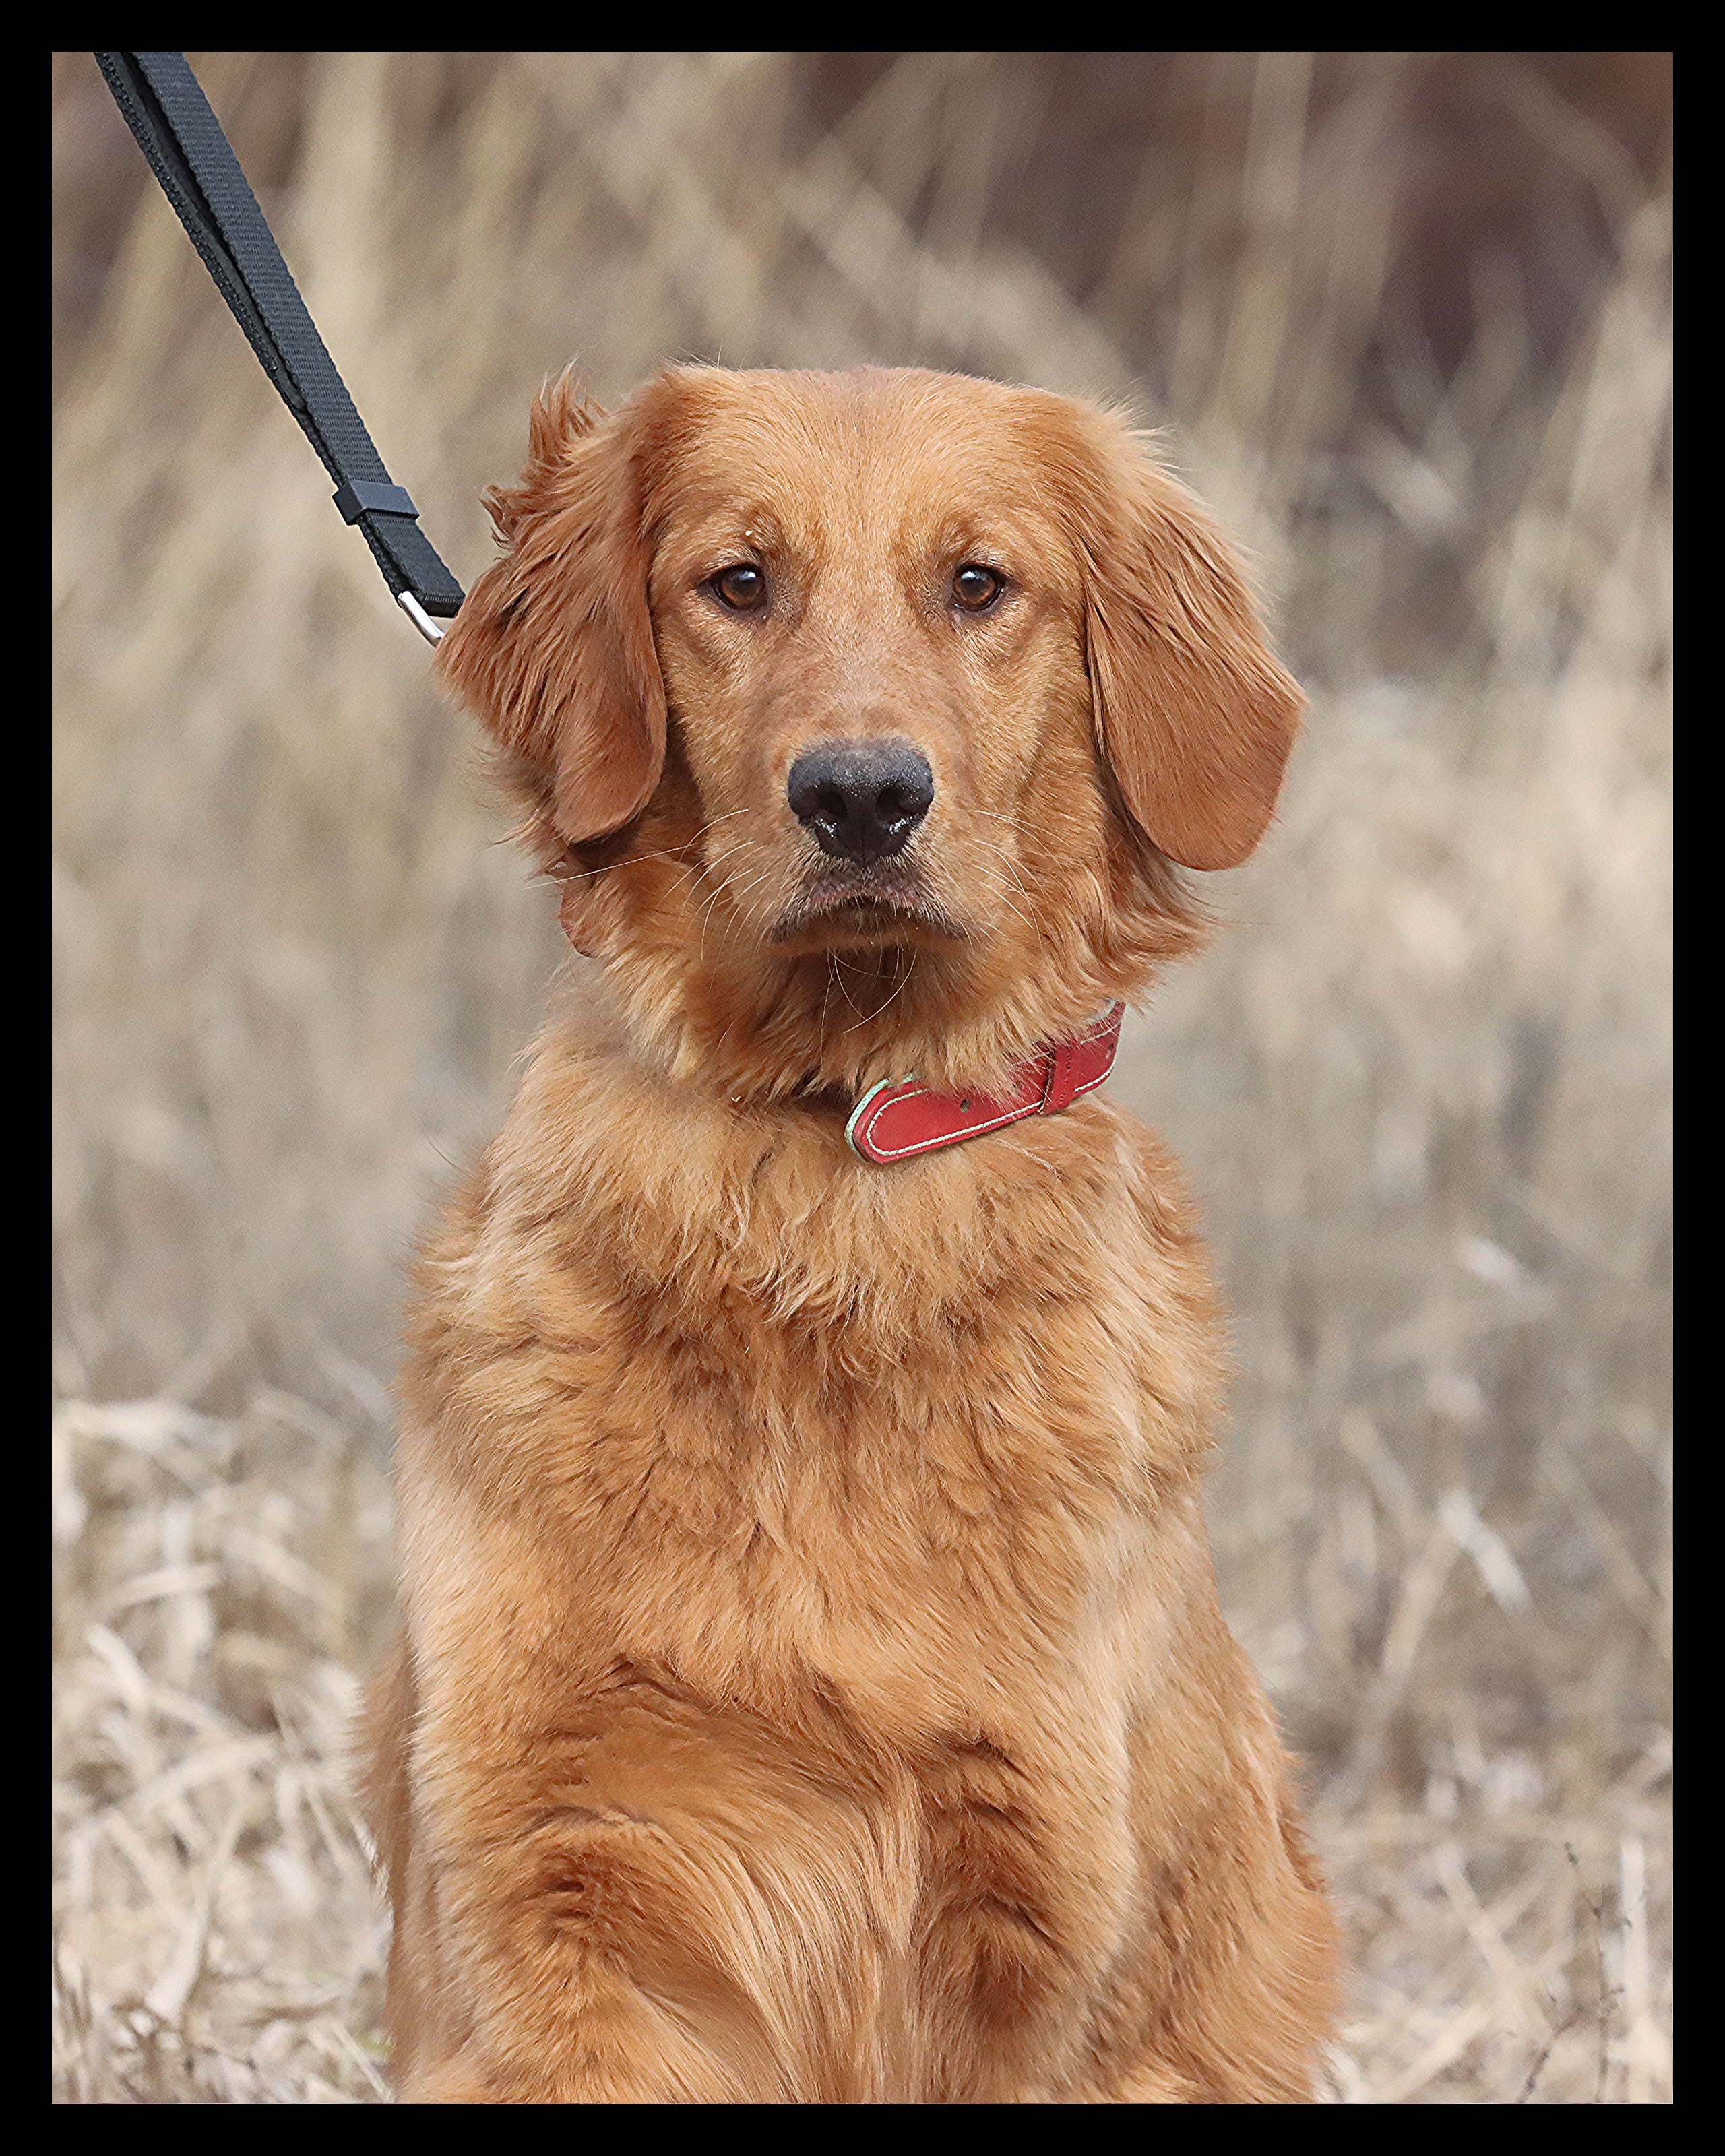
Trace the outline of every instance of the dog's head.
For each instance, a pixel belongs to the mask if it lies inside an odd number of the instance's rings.
[[[608,961],[636,1018],[688,1070],[706,1063],[733,1091],[856,1085],[916,1066],[937,1082],[983,1084],[1034,1040],[1074,1027],[1194,942],[1199,921],[1174,867],[1222,869],[1248,855],[1269,821],[1302,699],[1265,643],[1234,558],[1194,501],[1114,418],[1056,395],[916,371],[788,373],[671,369],[604,418],[582,403],[567,377],[540,398],[521,480],[488,498],[506,552],[470,594],[439,650],[439,670],[505,745],[574,943]]]

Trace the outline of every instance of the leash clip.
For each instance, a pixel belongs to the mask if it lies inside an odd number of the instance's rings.
[[[397,602],[424,639],[434,646],[441,641],[445,633],[426,613],[413,593],[405,590],[397,594]]]

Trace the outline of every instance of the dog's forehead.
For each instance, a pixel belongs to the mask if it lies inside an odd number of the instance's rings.
[[[1054,399],[981,380],[906,370],[860,369],[842,373],[715,372],[688,378],[690,393],[667,444],[662,506],[672,524],[763,521],[793,541],[824,537],[844,527],[877,540],[938,531],[950,526],[1045,520],[1051,503],[1046,441]]]

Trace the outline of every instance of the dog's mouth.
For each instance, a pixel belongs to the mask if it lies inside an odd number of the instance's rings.
[[[896,859],[860,866],[834,863],[809,878],[771,931],[773,942],[873,943],[918,940],[925,935],[943,942],[961,939],[965,932],[933,896],[922,874]]]

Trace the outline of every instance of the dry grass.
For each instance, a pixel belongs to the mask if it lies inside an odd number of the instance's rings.
[[[343,1748],[357,1695],[352,1669],[388,1595],[389,1491],[377,1449],[356,1448],[339,1424],[292,1397],[259,1391],[244,1417],[228,1422],[166,1401],[64,1407],[54,1425],[55,1532],[59,1557],[57,1817],[64,1902],[55,1974],[61,1997],[55,2065],[62,2101],[340,2102],[382,2095],[376,2036],[387,1920],[374,1904],[345,1788]]]
[[[1372,2102],[1669,2102],[1667,642],[1669,200],[1656,55],[193,55],[394,474],[470,582],[487,556],[478,487],[517,463],[532,388],[573,352],[606,397],[663,355],[752,363],[915,360],[1122,397],[1170,428],[1177,458],[1254,546],[1315,701],[1285,816],[1217,909],[1235,925],[1138,1019],[1117,1087],[1168,1131],[1189,1160],[1238,1310],[1240,1378],[1230,1447],[1213,1495],[1219,1561],[1230,1611],[1312,1768],[1312,1812],[1348,1913],[1355,1970],[1340,2099]],[[344,1720],[388,1620],[387,1384],[400,1258],[449,1164],[494,1127],[557,941],[468,774],[463,726],[77,54],[56,64],[61,341],[57,357],[57,2093],[62,2102],[371,2102],[379,2096],[381,1921],[344,1794]]]

